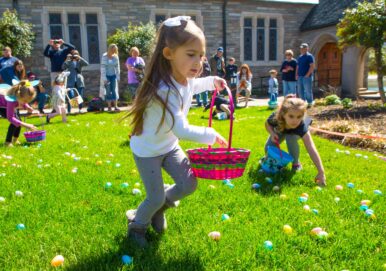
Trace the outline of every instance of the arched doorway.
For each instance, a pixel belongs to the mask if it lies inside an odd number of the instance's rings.
[[[341,50],[337,47],[336,43],[328,42],[321,48],[318,54],[317,61],[317,78],[319,86],[324,86],[328,85],[336,87],[341,85],[342,71],[342,54]]]

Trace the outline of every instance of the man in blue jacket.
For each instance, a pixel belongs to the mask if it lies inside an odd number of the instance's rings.
[[[44,51],[44,56],[50,58],[51,64],[51,72],[50,74],[52,83],[55,80],[56,76],[62,72],[62,65],[64,62],[67,56],[70,52],[76,48],[72,44],[66,43],[61,39],[51,39],[46,47]]]
[[[12,65],[19,59],[17,58],[12,56],[12,51],[10,47],[7,46],[3,48],[3,57],[0,58],[0,69],[10,66],[14,66]]]

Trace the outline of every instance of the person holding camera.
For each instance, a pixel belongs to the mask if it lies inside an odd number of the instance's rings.
[[[137,47],[133,47],[130,49],[130,53],[131,57],[129,57],[126,61],[126,67],[128,71],[128,85],[129,91],[131,98],[131,100],[134,100],[136,93],[136,91],[139,85],[142,80],[144,75],[144,71],[145,63],[142,57],[138,56],[140,55],[139,49]]]
[[[65,43],[62,39],[50,39],[49,43],[46,47],[44,51],[44,56],[49,58],[51,62],[51,72],[50,74],[52,83],[55,80],[56,76],[60,74],[63,70],[62,65],[66,59],[67,55],[73,50],[75,49],[75,46],[69,43]]]
[[[83,67],[90,65],[84,58],[82,58],[77,50],[73,50],[70,55],[69,53],[66,59],[62,66],[62,69],[71,72],[67,78],[67,88],[74,88],[78,91],[79,95],[83,98],[84,92],[84,78],[82,72]],[[68,112],[71,112],[71,105],[68,100]],[[82,102],[79,106],[79,114],[83,106]],[[74,97],[75,94],[73,92],[72,95],[68,93],[70,98]]]

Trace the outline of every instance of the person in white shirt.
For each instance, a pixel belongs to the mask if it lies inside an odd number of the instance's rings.
[[[189,125],[187,118],[193,95],[208,90],[222,90],[226,85],[226,81],[216,76],[197,78],[202,68],[202,62],[206,46],[205,37],[201,29],[187,16],[180,16],[164,20],[158,31],[156,47],[146,71],[143,83],[138,90],[133,106],[126,117],[131,117],[132,130],[130,145],[135,162],[146,190],[146,198],[136,210],[128,210],[126,214],[129,223],[128,232],[129,238],[136,242],[140,247],[145,247],[149,244],[145,236],[148,226],[151,224],[156,232],[161,233],[166,229],[166,220],[163,212],[168,208],[175,207],[179,200],[194,192],[197,186],[197,181],[193,173],[188,159],[179,145],[179,139],[188,140],[210,145],[217,143],[222,147],[226,147],[229,143],[212,128]],[[175,184],[165,189],[162,177],[162,168],[173,178]]]

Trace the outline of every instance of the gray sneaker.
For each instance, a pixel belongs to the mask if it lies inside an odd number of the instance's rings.
[[[149,244],[146,238],[146,235],[147,227],[141,226],[134,222],[130,222],[128,228],[128,235],[129,239],[130,239],[137,244],[140,248],[144,248],[148,247]]]

